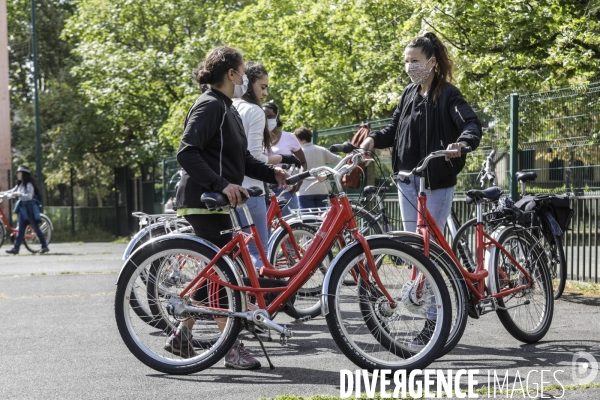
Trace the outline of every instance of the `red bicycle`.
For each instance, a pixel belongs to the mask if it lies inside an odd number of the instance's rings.
[[[13,244],[16,239],[18,234],[18,227],[12,227],[10,222],[0,206],[0,247],[3,244],[8,234],[8,236]],[[41,251],[41,245],[40,241],[32,227],[28,225],[25,232],[23,243],[28,250],[32,253],[36,253]],[[47,244],[49,245],[51,241],[53,226],[51,220],[44,214],[40,214],[41,222],[39,222],[39,226],[46,239]],[[4,192],[0,192],[0,205],[2,204],[4,198],[10,199],[13,191],[6,191]]]
[[[252,263],[246,242],[249,236],[261,244],[254,225],[250,223],[250,236],[242,231],[236,212],[222,193],[205,193],[202,199],[210,208],[228,210],[233,224],[233,239],[221,249],[198,237],[176,234],[161,236],[145,244],[127,260],[119,275],[115,300],[116,321],[121,337],[128,348],[141,362],[158,371],[174,374],[189,374],[208,368],[221,359],[232,346],[242,327],[254,332],[256,327],[267,328],[279,332],[282,346],[293,336],[291,329],[274,321],[275,314],[293,304],[297,292],[320,267],[338,236],[350,231],[355,240],[339,253],[328,270],[323,285],[321,300],[328,327],[340,350],[361,369],[409,370],[426,367],[445,343],[450,326],[449,296],[438,270],[422,253],[390,237],[364,237],[359,233],[349,200],[343,190],[341,178],[358,164],[363,151],[357,151],[346,158],[353,163],[335,168],[319,167],[290,179],[288,185],[312,175],[326,174],[334,176],[339,193],[330,196],[331,208],[303,258],[292,267],[280,271],[264,258],[260,278],[255,268],[243,268],[228,256],[238,247],[246,266]],[[192,358],[182,358],[165,350],[165,341],[178,324],[184,323],[190,328],[194,336],[190,342],[194,349]],[[135,312],[136,302],[132,302],[132,293],[147,297],[158,311],[153,317],[167,325],[160,329],[142,320]],[[438,323],[433,327],[426,327],[425,315],[434,312]],[[433,334],[425,341],[417,340],[426,328]],[[142,277],[149,265],[154,271],[146,283]],[[252,221],[246,206],[240,205],[248,221]],[[416,274],[424,278],[418,281],[410,277]],[[345,285],[346,280],[352,280],[355,285]],[[261,191],[252,191],[255,196]]]
[[[407,232],[394,232],[394,237],[419,249],[443,271],[453,299],[453,321],[448,341],[440,355],[447,353],[458,343],[466,326],[467,314],[475,319],[494,310],[504,326],[513,337],[526,343],[534,343],[544,337],[551,325],[554,301],[547,257],[539,241],[529,228],[518,225],[515,213],[511,210],[495,214],[496,219],[504,218],[504,224],[495,232],[486,232],[482,215],[482,203],[487,200],[496,201],[503,193],[499,187],[493,187],[483,190],[471,190],[467,192],[467,202],[477,204],[477,216],[475,242],[469,247],[475,250],[475,266],[463,266],[428,210],[425,186],[425,180],[421,177],[417,202],[417,235]],[[409,172],[400,172],[391,178],[408,184],[410,176],[420,177],[431,159],[445,156],[451,151],[441,150],[429,154],[416,168]],[[463,153],[469,152],[470,148],[463,148]]]

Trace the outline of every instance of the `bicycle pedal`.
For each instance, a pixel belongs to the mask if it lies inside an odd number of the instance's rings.
[[[313,318],[310,316],[306,316],[308,317],[304,317],[296,319],[290,322],[292,324],[298,325],[303,324],[306,322],[310,321]]]
[[[475,306],[479,315],[483,315],[490,312],[495,311],[499,308],[498,303],[496,298],[492,297],[488,297],[483,299]]]

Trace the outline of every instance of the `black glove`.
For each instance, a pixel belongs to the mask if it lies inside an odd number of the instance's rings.
[[[301,168],[301,163],[300,161],[295,155],[291,154],[283,154],[281,155],[282,159],[281,163],[292,164],[299,168],[300,166]]]

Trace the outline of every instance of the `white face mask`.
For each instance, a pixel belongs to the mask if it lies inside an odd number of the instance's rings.
[[[238,73],[238,72],[234,70],[238,75],[242,76],[243,81],[242,85],[238,85],[232,80],[233,84],[235,85],[233,94],[233,98],[240,98],[246,93],[248,86],[249,81],[246,75],[247,74],[242,75]]]
[[[271,132],[272,131],[277,127],[277,119],[267,119],[268,130]]]

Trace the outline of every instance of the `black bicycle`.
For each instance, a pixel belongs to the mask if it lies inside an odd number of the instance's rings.
[[[538,176],[533,170],[529,172],[516,172],[516,179],[521,183],[521,199],[514,203],[506,196],[494,203],[494,207],[483,216],[486,224],[486,231],[492,231],[505,223],[506,219],[499,219],[496,215],[505,215],[507,209],[512,211],[515,215],[512,223],[528,228],[535,228],[530,230],[543,248],[552,280],[554,300],[560,298],[564,290],[567,277],[567,269],[563,243],[563,237],[570,224],[570,222],[574,211],[570,208],[568,195],[546,194],[526,194],[526,183],[534,181]],[[461,259],[465,266],[476,265],[474,247],[477,218],[465,222],[458,230],[452,244],[452,249]]]

